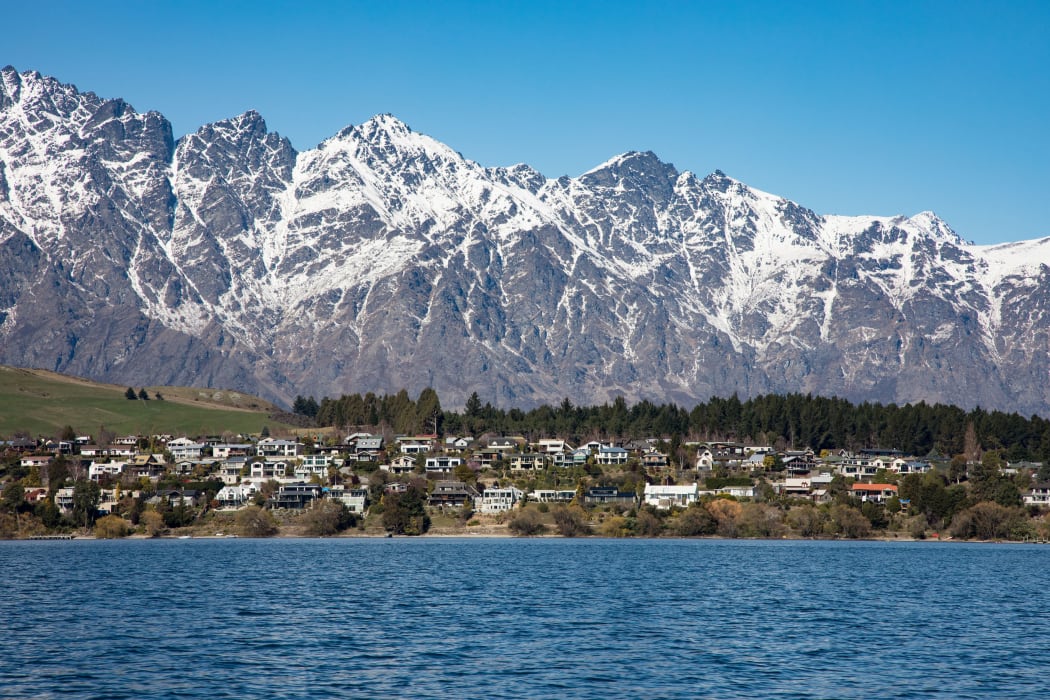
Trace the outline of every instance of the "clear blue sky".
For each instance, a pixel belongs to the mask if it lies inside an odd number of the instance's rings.
[[[716,170],[824,213],[887,215],[933,209],[965,238],[986,244],[1050,235],[1050,1],[835,2],[544,2],[223,2],[59,2],[6,2],[0,10],[0,63],[33,69],[107,97],[123,97],[139,111],[158,110],[171,120],[177,137],[206,123],[254,109],[301,151],[377,113],[388,112],[486,166],[527,162],[548,176],[577,175],[627,150],[651,150],[680,169],[705,174]]]

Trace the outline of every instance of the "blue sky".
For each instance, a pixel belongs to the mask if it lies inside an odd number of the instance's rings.
[[[755,187],[790,198],[821,213],[891,215],[934,210],[966,239],[988,244],[1050,235],[1050,2],[760,2],[398,2],[69,2],[6,3],[0,12],[0,63],[44,73],[107,97],[123,97],[139,111],[158,110],[171,120],[177,137],[204,124],[254,109],[302,151],[346,127],[387,111],[484,165],[530,164],[548,176],[577,175],[626,150],[651,150],[680,169],[705,174],[718,169]]]

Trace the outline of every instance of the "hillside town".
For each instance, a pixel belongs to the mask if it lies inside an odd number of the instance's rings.
[[[365,431],[330,437],[303,435],[132,435],[114,436],[66,435],[61,439],[16,438],[0,442],[3,458],[0,534],[6,537],[174,535],[185,532],[247,536],[282,534],[465,534],[480,533],[630,536],[827,537],[888,537],[1046,540],[1050,524],[1050,485],[1042,462],[1008,462],[993,450],[968,460],[965,455],[910,455],[894,449],[776,449],[772,446],[719,441],[687,442],[661,437],[587,442],[575,445],[557,437],[532,440],[513,435],[384,435]]]

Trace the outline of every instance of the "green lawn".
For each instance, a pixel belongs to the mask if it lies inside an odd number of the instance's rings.
[[[79,434],[96,434],[101,426],[118,434],[185,434],[258,433],[264,425],[279,427],[266,419],[270,404],[258,398],[236,393],[180,388],[146,387],[151,399],[159,390],[168,400],[128,400],[124,394],[127,388],[95,383],[42,371],[20,369],[0,366],[0,436],[10,437],[16,431],[25,430],[32,436],[55,436],[68,424]],[[232,406],[250,406],[257,410],[236,409]]]

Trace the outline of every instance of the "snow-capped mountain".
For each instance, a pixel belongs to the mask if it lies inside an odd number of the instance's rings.
[[[496,404],[527,406],[569,397],[576,403],[599,403],[614,396],[686,403],[716,395],[803,391],[862,400],[947,402],[1046,414],[1050,405],[1050,239],[994,246],[968,245],[931,212],[905,217],[826,217],[717,173],[702,178],[677,170],[651,153],[625,153],[576,178],[548,179],[526,165],[486,169],[386,114],[346,129],[309,151],[298,153],[254,112],[203,127],[175,143],[167,120],[10,66],[0,71],[0,362],[47,368],[125,384],[204,384],[257,392],[271,398],[434,387],[451,407],[473,391]]]

